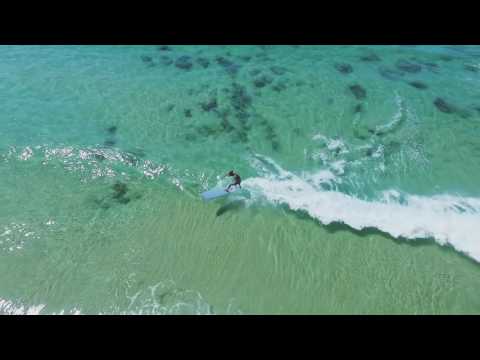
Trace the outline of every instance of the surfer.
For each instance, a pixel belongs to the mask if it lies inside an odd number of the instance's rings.
[[[229,185],[225,191],[228,192],[229,192],[230,188],[233,186],[237,185],[241,188],[240,182],[241,184],[241,179],[239,175],[237,174],[232,170],[225,175],[225,176],[229,176],[234,178],[233,181],[233,183]]]

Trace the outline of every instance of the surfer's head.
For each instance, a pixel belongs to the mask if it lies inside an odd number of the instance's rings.
[[[234,176],[235,174],[233,170],[232,170],[230,171],[229,171],[228,175],[230,176]]]

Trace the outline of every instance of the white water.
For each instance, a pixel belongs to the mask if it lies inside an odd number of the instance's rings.
[[[480,199],[455,196],[444,194],[431,197],[403,194],[395,190],[387,190],[378,194],[378,200],[368,201],[336,191],[323,191],[318,186],[319,178],[325,181],[332,181],[331,173],[326,177],[324,170],[315,175],[298,176],[283,169],[272,160],[258,155],[251,163],[260,172],[261,176],[244,180],[243,185],[257,198],[263,198],[274,204],[286,204],[290,209],[306,211],[311,217],[326,225],[334,222],[343,223],[354,229],[375,228],[389,234],[395,238],[416,239],[432,238],[441,245],[449,244],[459,251],[480,262]]]

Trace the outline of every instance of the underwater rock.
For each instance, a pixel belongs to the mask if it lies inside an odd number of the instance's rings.
[[[421,65],[419,65],[403,59],[401,59],[397,61],[395,65],[396,65],[397,69],[410,73],[417,73],[421,71],[422,69]]]
[[[161,56],[160,59],[163,65],[168,66],[172,64],[173,62],[173,61],[169,56],[163,55],[165,56]]]
[[[353,68],[350,64],[344,63],[338,63],[334,65],[335,69],[339,72],[343,74],[348,74],[353,72]]]
[[[153,61],[152,57],[146,55],[142,55],[141,58],[141,60],[145,63],[149,63],[153,62]]]
[[[115,145],[116,143],[117,142],[113,139],[107,139],[104,143],[105,146],[111,147]]]
[[[180,69],[186,70],[190,70],[192,68],[193,64],[191,61],[191,57],[189,56],[180,56],[175,62],[175,66]]]
[[[185,117],[190,118],[192,117],[192,111],[189,109],[185,109],[184,112]]]
[[[200,104],[202,109],[207,112],[208,112],[217,108],[218,104],[217,105],[217,100],[218,99],[214,98]]]
[[[112,188],[114,191],[113,198],[118,199],[122,197],[127,193],[128,189],[128,188],[126,184],[121,182],[116,182],[112,187]]]
[[[428,87],[425,83],[418,81],[412,81],[407,83],[409,84],[409,85],[418,89],[425,90],[423,89],[428,89]]]
[[[243,61],[248,62],[250,61],[252,57],[250,56],[239,56],[239,60],[240,59]]]
[[[271,66],[270,69],[271,72],[276,75],[282,75],[286,73],[287,71],[287,69],[283,67],[279,66]]]
[[[277,92],[279,92],[283,91],[287,89],[287,84],[284,82],[278,82],[272,86],[272,89]]]
[[[236,83],[233,83],[232,86],[231,96],[230,97],[231,103],[234,109],[238,111],[243,112],[250,106],[252,102],[252,98],[247,94],[245,87],[240,85]]]
[[[354,109],[354,114],[358,113],[362,113],[363,111],[363,104],[359,103],[361,104],[357,104]]]
[[[292,131],[292,133],[298,136],[299,136],[303,133],[302,132],[300,128],[294,128]]]
[[[439,97],[438,97],[434,100],[434,104],[439,111],[446,113],[454,113],[456,110],[456,108],[450,104],[448,103],[443,99]]]
[[[172,50],[170,46],[166,45],[160,45],[162,46],[158,46],[157,49],[160,51],[170,51]]]
[[[448,62],[452,61],[454,58],[452,56],[446,55],[441,55],[440,54],[439,59],[443,61]]]
[[[217,63],[223,67],[230,75],[236,75],[240,67],[240,65],[236,64],[228,59],[222,56],[217,56],[215,59]]]
[[[259,77],[255,79],[254,79],[253,83],[255,87],[260,88],[262,88],[269,84],[270,84],[274,81],[273,80],[270,76],[264,75],[263,75]]]
[[[197,63],[204,68],[208,68],[210,64],[210,60],[206,58],[201,57],[197,59]]]
[[[98,153],[94,154],[94,159],[101,162],[107,159],[106,158],[104,155],[100,154],[96,154]]]
[[[360,57],[360,60],[366,62],[376,62],[381,61],[380,57],[377,55],[373,53],[365,55],[364,55]]]
[[[349,89],[353,95],[354,95],[357,100],[362,100],[366,98],[367,93],[365,89],[361,86],[357,84],[349,86]]]
[[[118,126],[112,126],[108,128],[107,127],[107,132],[110,134],[114,135],[116,132],[118,128],[116,127]]]
[[[252,69],[249,73],[250,75],[255,76],[261,73],[261,70],[259,69]]]
[[[467,72],[468,71],[476,73],[479,71],[479,67],[474,65],[468,64],[464,64],[464,68]]]
[[[383,66],[382,65],[379,69],[379,72],[381,76],[390,80],[400,80],[404,75],[404,73],[400,71],[393,69],[388,68]]]

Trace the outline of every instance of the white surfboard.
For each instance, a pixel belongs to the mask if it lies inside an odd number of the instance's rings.
[[[211,200],[225,196],[235,192],[239,189],[236,185],[235,187],[231,187],[231,189],[228,193],[224,188],[215,188],[202,193],[201,195],[204,201],[205,200],[206,201]]]

